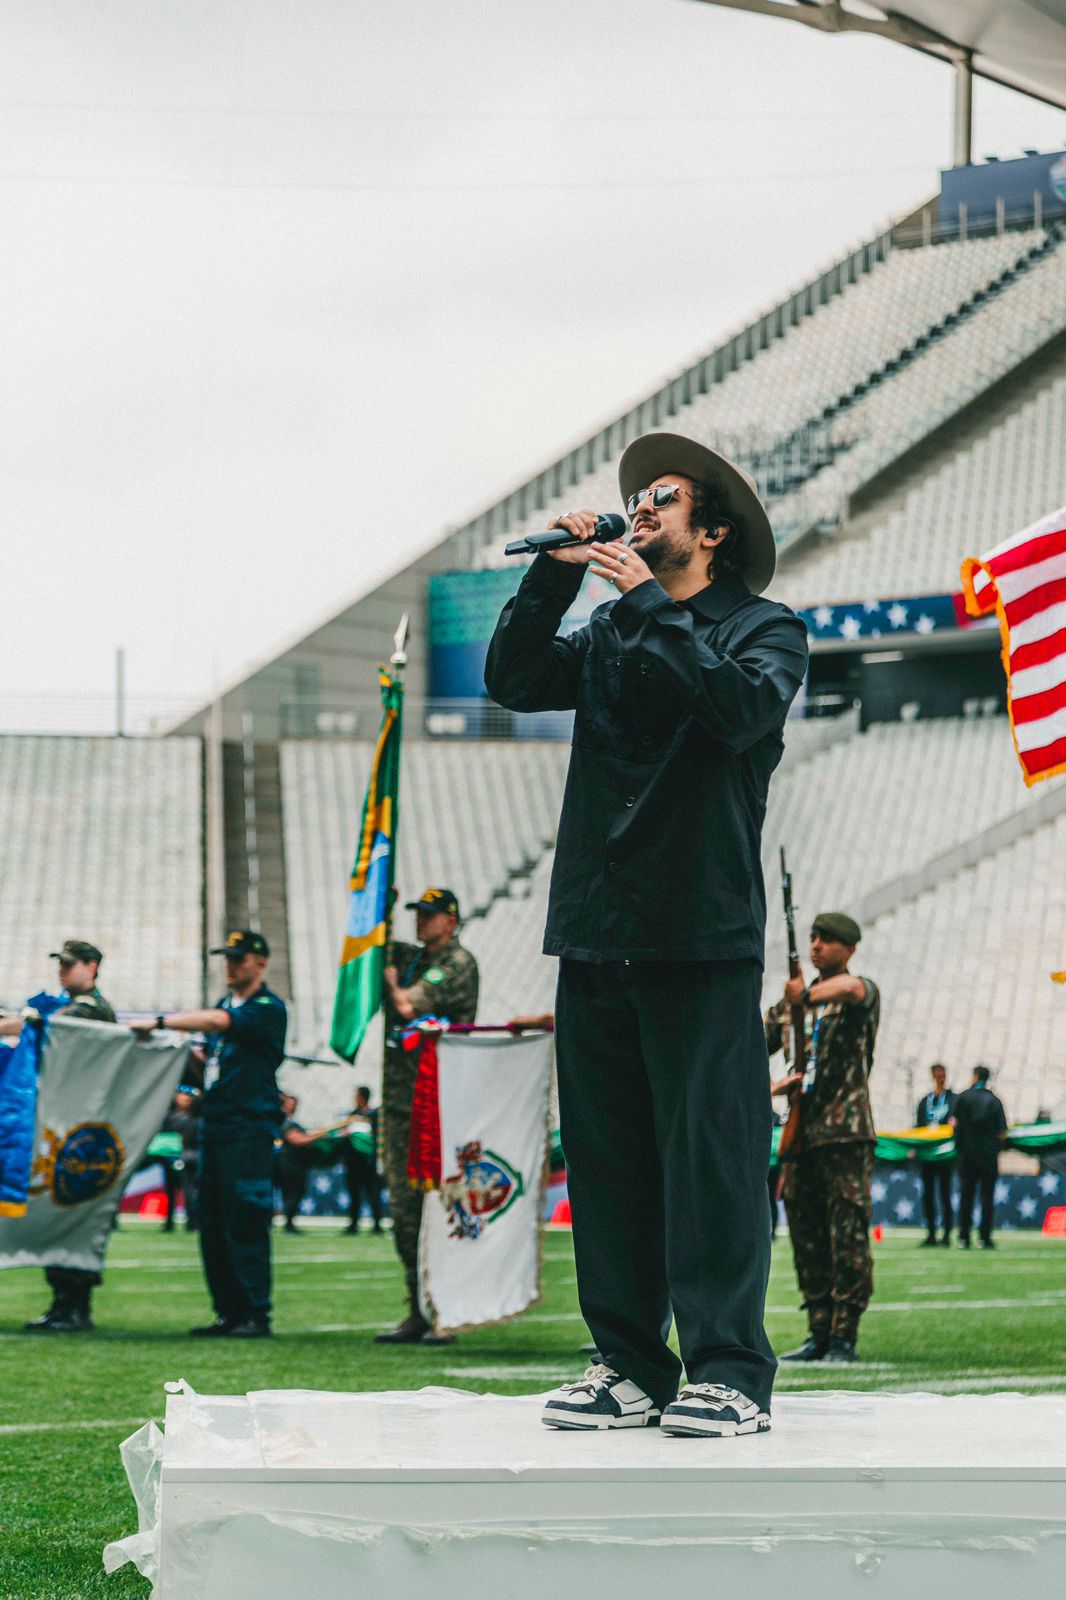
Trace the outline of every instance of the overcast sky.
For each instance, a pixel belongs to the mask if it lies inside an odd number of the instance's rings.
[[[125,646],[130,694],[192,698],[283,645],[706,348],[882,223],[930,195],[950,154],[950,71],[883,41],[822,37],[801,28],[682,0],[456,0],[416,7],[380,0],[11,0],[0,4],[0,308],[1,726],[80,726],[87,696],[110,695],[115,647]],[[981,82],[976,89],[976,153],[1006,156],[1064,144],[1066,116]]]

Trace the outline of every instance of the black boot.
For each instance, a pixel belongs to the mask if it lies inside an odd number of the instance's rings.
[[[820,1361],[825,1358],[830,1342],[826,1336],[812,1333],[801,1346],[780,1356],[780,1361],[799,1362],[807,1362]]]
[[[927,1235],[920,1243],[920,1248],[926,1248],[936,1246],[937,1242],[935,1232],[930,1231]]]
[[[42,1314],[24,1324],[24,1332],[45,1332],[52,1331],[52,1325],[56,1318],[62,1316],[66,1308],[64,1304],[58,1297],[54,1297],[51,1306]]]
[[[834,1336],[830,1338],[828,1349],[824,1358],[826,1364],[851,1364],[857,1360],[856,1345],[855,1341]]]
[[[270,1324],[266,1319],[253,1317],[246,1320],[229,1325],[227,1331],[228,1337],[241,1339],[266,1338],[273,1336]]]
[[[25,1325],[25,1331],[50,1334],[87,1332],[93,1330],[94,1326],[91,1317],[88,1303],[82,1304],[67,1300],[57,1299],[50,1310],[41,1317]]]
[[[420,1343],[425,1335],[431,1331],[421,1314],[413,1310],[396,1328],[376,1334],[373,1342],[387,1344],[409,1344]]]

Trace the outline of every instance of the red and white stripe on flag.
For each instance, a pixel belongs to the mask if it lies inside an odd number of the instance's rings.
[[[974,617],[996,613],[1000,624],[1003,662],[1008,684],[1008,704],[1013,736],[1027,786],[1066,771],[1066,511],[1065,507],[1040,520],[979,558],[968,558],[962,565],[961,576],[967,611]]]

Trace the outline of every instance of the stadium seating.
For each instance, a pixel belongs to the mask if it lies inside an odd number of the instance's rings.
[[[1050,970],[1066,967],[1066,882],[1062,870],[1066,840],[1066,818],[1051,822],[873,924],[861,967],[882,979],[885,999],[878,1067],[881,1125],[904,1122],[927,1081],[930,1062],[941,1060],[949,1065],[954,1087],[968,1086],[970,1068],[981,1062],[991,1066],[1010,1121],[1031,1121],[1041,1109],[1052,1109],[1066,1098],[1062,1045],[1065,991],[1050,981]]]
[[[47,955],[68,937],[92,939],[106,953],[100,984],[115,1007],[153,1011],[199,1004],[202,990],[203,894],[201,743],[196,739],[130,739],[0,736],[0,882],[3,888],[0,927],[0,997],[5,1003],[21,1005],[29,994],[55,986],[56,968]]]
[[[770,594],[796,607],[870,598],[958,592],[960,556],[982,554],[1013,531],[1019,531],[1066,499],[1066,376],[1062,376],[968,447],[949,458],[904,497],[902,504],[857,536],[831,540],[807,556],[799,553],[783,562]]]
[[[840,518],[847,496],[919,441],[1066,328],[1066,243],[1060,242],[965,320],[871,389],[839,418],[833,433],[842,454],[793,495],[784,497],[773,507],[773,522],[779,538],[788,531]]]
[[[770,509],[779,539],[816,521],[835,519],[847,494],[1066,325],[1066,251],[1039,229],[896,251],[734,371],[660,423],[661,428],[691,434],[744,459],[826,416],[836,459],[796,491],[777,500]],[[500,565],[506,540],[547,525],[556,515],[577,504],[608,508],[617,504],[617,456],[554,497],[550,503],[483,548],[475,561],[481,566]]]

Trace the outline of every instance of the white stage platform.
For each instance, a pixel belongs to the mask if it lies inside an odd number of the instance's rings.
[[[279,1390],[238,1397],[170,1396],[159,1472],[160,1562],[155,1600],[257,1600],[276,1595],[404,1600],[485,1594],[524,1600],[555,1594],[635,1600],[743,1595],[744,1600],[869,1595],[1006,1600],[1017,1594],[1060,1593],[1066,1549],[1066,1397],[795,1394],[777,1400],[770,1435],[723,1441],[671,1438],[649,1429],[582,1435],[545,1429],[538,1420],[539,1401],[431,1390],[360,1395]]]

